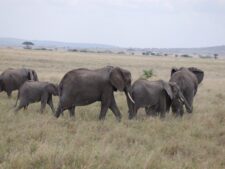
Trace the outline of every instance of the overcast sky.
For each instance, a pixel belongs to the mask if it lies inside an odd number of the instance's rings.
[[[225,0],[0,0],[0,37],[11,37],[38,40],[49,40],[69,42],[94,43],[108,44],[125,47],[195,47],[219,45],[225,45]]]

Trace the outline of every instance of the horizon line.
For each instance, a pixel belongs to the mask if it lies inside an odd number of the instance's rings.
[[[10,37],[0,37],[0,39],[14,39],[18,40],[35,41],[52,42],[61,43],[76,44],[80,44],[97,45],[101,45],[108,46],[116,48],[134,49],[136,48],[137,49],[193,49],[204,48],[221,47],[225,46],[225,44],[205,46],[191,47],[135,47],[133,46],[127,47],[110,44],[104,43],[98,43],[82,42],[72,42],[56,40],[45,40],[41,39],[43,40],[31,39],[22,38]]]

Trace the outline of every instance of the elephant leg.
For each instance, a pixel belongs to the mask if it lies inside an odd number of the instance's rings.
[[[7,91],[7,94],[8,98],[11,98],[12,94],[12,91]]]
[[[60,113],[61,115],[63,111],[61,105],[59,104],[56,111],[55,116],[57,119],[60,115]]]
[[[103,100],[101,103],[101,109],[99,117],[99,120],[104,120],[106,115],[106,113],[109,107],[109,102],[107,100]]]
[[[19,99],[19,91],[18,93],[15,105],[13,106],[16,107]]]
[[[149,116],[157,116],[156,109],[155,111],[155,106],[146,106],[145,109],[146,115]]]
[[[161,100],[160,98],[159,110],[160,118],[165,118],[165,116],[167,107],[166,103],[167,104],[165,96],[162,96]]]
[[[180,116],[182,117],[184,113],[184,111],[183,104],[180,108],[179,113]]]
[[[15,112],[17,112],[24,107],[20,105],[15,109]]]
[[[113,96],[110,107],[108,108],[110,108],[117,119],[119,122],[121,119],[121,114],[117,106],[114,96]]]
[[[68,98],[70,97],[61,96],[59,100],[57,109],[55,115],[56,119],[57,118],[61,115],[63,116],[63,111],[68,109],[74,104],[72,99]]]
[[[53,114],[55,114],[55,110],[52,99],[52,96],[50,96],[47,103],[50,107],[51,109]]]
[[[41,102],[41,107],[40,112],[43,113],[43,111],[44,111],[46,106],[46,102],[42,101],[44,102]]]
[[[130,115],[129,113],[129,119],[133,119],[135,116],[136,118],[137,112],[139,108],[136,104],[135,106],[134,104],[133,111]]]
[[[22,97],[20,100],[19,106],[15,109],[15,112],[17,112],[21,109],[24,108],[24,110],[28,107],[29,103],[28,101],[23,99]]]
[[[161,111],[160,114],[160,118],[165,118],[166,111]]]
[[[27,110],[28,108],[28,104],[24,106],[24,110]]]
[[[190,107],[192,108],[190,109],[185,105],[186,110],[188,113],[192,113],[193,111],[193,100],[194,96],[190,96],[186,97],[187,102],[188,102]]]
[[[17,112],[23,108],[24,108],[24,109],[28,106],[20,103],[19,105],[15,110],[15,112]]]
[[[47,94],[44,94],[41,98],[41,107],[40,111],[42,114],[46,106],[47,102]]]
[[[176,110],[175,113],[174,113],[176,117],[182,117],[184,113],[184,111],[183,104],[180,103],[175,106],[177,106],[175,110]]]
[[[183,108],[183,104],[179,102],[176,102],[172,104],[172,111],[174,115],[174,116],[179,117],[177,116],[182,116],[184,112]]]
[[[68,109],[70,114],[70,118],[71,117],[75,118],[75,106],[71,107],[70,109]]]

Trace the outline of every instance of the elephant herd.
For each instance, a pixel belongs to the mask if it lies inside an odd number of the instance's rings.
[[[35,70],[22,68],[20,69],[6,69],[0,76],[0,92],[5,91],[10,98],[12,91],[18,90],[17,101],[16,99],[15,110],[16,112],[23,108],[26,109],[30,103],[41,102],[41,112],[43,112],[47,103],[57,119],[65,110],[69,111],[71,117],[75,117],[75,108],[78,106],[83,106],[88,105],[97,101],[101,101],[101,108],[99,118],[101,120],[105,119],[106,114],[109,108],[113,113],[118,121],[121,119],[121,113],[117,106],[114,94],[115,91],[123,91],[126,96],[128,108],[129,120],[135,117],[139,108],[145,108],[146,115],[165,117],[165,114],[171,109],[175,116],[183,116],[185,106],[187,112],[192,114],[193,108],[193,99],[197,92],[198,86],[202,81],[204,77],[204,72],[198,68],[192,67],[187,68],[183,67],[179,68],[172,68],[170,80],[167,82],[163,80],[151,81],[144,79],[138,79],[132,85],[131,83],[132,79],[130,71],[119,67],[108,66],[98,69],[92,70],[84,68],[76,69],[70,71],[65,74],[59,84],[55,84],[48,82],[43,82],[39,81],[37,74]],[[59,103],[56,111],[55,111],[52,99],[53,95],[59,97]],[[20,104],[17,106],[18,99]]]

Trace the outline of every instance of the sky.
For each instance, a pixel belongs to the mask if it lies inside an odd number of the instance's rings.
[[[69,42],[109,44],[122,47],[161,48],[188,47],[202,47],[218,45],[225,45],[225,0],[0,0],[0,37],[9,37],[20,38],[30,40],[47,40]]]

